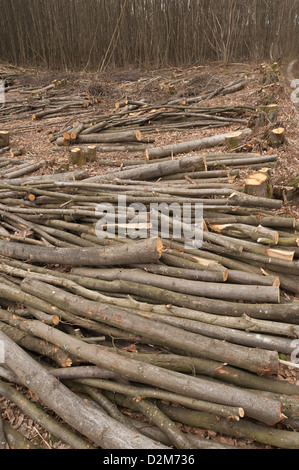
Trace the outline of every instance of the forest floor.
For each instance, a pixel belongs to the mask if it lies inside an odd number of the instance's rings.
[[[88,108],[53,117],[49,116],[41,120],[21,119],[7,120],[5,124],[0,122],[1,127],[11,133],[11,148],[23,149],[25,157],[34,157],[46,160],[46,164],[39,172],[44,174],[56,172],[69,163],[69,151],[67,147],[56,152],[48,136],[63,129],[72,122],[89,119],[89,116],[110,115],[116,111],[115,104],[129,99],[136,101],[142,100],[152,105],[160,105],[176,98],[188,98],[202,94],[206,91],[234,81],[240,77],[248,77],[248,85],[241,91],[224,96],[220,95],[210,99],[206,104],[203,100],[203,106],[236,106],[240,105],[258,107],[270,97],[278,106],[278,119],[275,127],[283,126],[286,131],[286,143],[277,150],[278,162],[272,173],[273,185],[285,185],[298,175],[299,158],[298,154],[299,142],[298,124],[299,104],[294,104],[291,99],[291,80],[299,76],[297,62],[290,68],[282,68],[278,82],[263,87],[260,82],[261,64],[237,64],[225,66],[214,64],[183,69],[169,68],[160,70],[144,71],[133,69],[107,71],[102,73],[41,71],[17,69],[19,87],[44,87],[56,80],[67,80],[70,92],[75,94],[80,92],[95,96],[98,102]],[[199,128],[169,131],[160,131],[158,125],[154,134],[155,147],[172,144],[236,130],[241,126],[237,124],[233,126],[203,130]],[[268,128],[262,127],[254,132],[250,140],[251,151],[260,154],[273,153],[273,149],[267,143]],[[145,152],[122,152],[99,155],[117,162],[144,158]],[[107,170],[107,167],[93,163],[85,166],[91,177]],[[296,202],[285,205],[285,210],[290,210],[297,218],[299,214]],[[225,152],[226,148],[222,145],[208,150],[204,153],[218,153]],[[248,170],[240,172],[241,182],[248,174]],[[9,96],[22,99],[23,95],[11,92]],[[200,153],[195,151],[183,155],[188,156]],[[148,134],[142,132],[142,137],[146,138]],[[75,167],[69,166],[70,171]]]
[[[10,131],[10,144],[12,149],[23,149],[23,158],[35,158],[46,160],[46,165],[34,174],[50,174],[60,171],[63,165],[67,165],[69,170],[78,169],[69,164],[69,148],[54,152],[53,145],[49,140],[50,135],[63,129],[70,123],[84,119],[88,119],[90,115],[110,114],[115,112],[115,103],[128,99],[135,100],[143,100],[154,105],[162,104],[172,99],[195,96],[244,76],[251,80],[244,90],[224,96],[217,96],[207,102],[207,106],[219,106],[244,105],[258,107],[263,100],[265,93],[270,94],[278,105],[278,125],[286,129],[286,143],[277,149],[278,159],[276,166],[271,170],[273,185],[286,185],[299,174],[299,105],[295,105],[291,100],[290,77],[287,73],[287,68],[282,68],[279,81],[264,87],[259,83],[261,64],[243,63],[233,64],[225,67],[216,63],[207,65],[188,68],[171,68],[147,71],[132,69],[107,71],[102,73],[74,72],[63,72],[23,69],[7,66],[0,66],[0,70],[11,71],[17,74],[16,81],[20,88],[48,86],[54,80],[68,79],[68,85],[74,93],[85,92],[97,96],[98,102],[87,109],[80,109],[67,115],[49,117],[38,121],[29,118],[0,121],[0,130]],[[18,429],[36,445],[44,448],[61,449],[69,447],[56,440],[30,419],[20,412],[16,405],[0,397],[0,408],[3,418],[9,421],[14,428]],[[209,129],[190,129],[161,132],[157,126],[155,134],[155,146],[177,143],[238,129],[238,123],[229,128]],[[267,129],[262,128],[255,131],[250,139],[251,151],[262,154],[273,153],[273,149],[267,143]],[[204,436],[216,441],[234,445],[236,440],[213,432],[185,426],[183,430]],[[144,151],[135,153],[117,152],[98,156],[116,161],[144,158]],[[278,377],[291,383],[299,383],[299,373],[282,365]],[[285,201],[283,212],[299,219],[299,205],[298,200]],[[90,177],[104,171],[109,167],[99,166],[97,162],[85,164]],[[205,152],[219,153],[227,151],[222,145]],[[240,181],[244,180],[251,171],[247,169],[240,172]],[[238,440],[239,445],[248,448],[252,447],[252,442]],[[7,96],[17,99],[23,96],[18,92],[12,92]],[[299,78],[299,74],[295,67],[291,79]],[[196,155],[198,150],[185,155]],[[267,446],[258,445],[259,449]]]

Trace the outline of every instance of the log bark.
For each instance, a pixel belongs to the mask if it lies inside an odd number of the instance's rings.
[[[279,128],[273,129],[270,133],[268,140],[269,141],[269,145],[273,147],[278,147],[282,145],[285,141],[285,129],[281,127]]]
[[[9,145],[10,135],[8,131],[0,131],[0,146],[1,150],[3,148],[9,147]]]
[[[73,359],[61,349],[54,346],[50,343],[44,341],[40,341],[39,339],[32,336],[28,335],[16,328],[7,325],[1,321],[0,324],[0,330],[2,331],[15,342],[24,348],[28,350],[36,353],[42,356],[47,357],[54,361],[58,366],[63,367],[70,367],[73,363]],[[2,320],[5,315],[5,311],[0,311],[0,317]]]
[[[69,445],[74,449],[78,449],[85,450],[94,448],[88,442],[81,438],[48,414],[43,411],[42,408],[37,406],[25,397],[25,395],[19,392],[5,382],[0,381],[0,392],[2,396],[14,403],[28,416],[32,418],[37,423],[53,435]]]
[[[148,304],[143,301],[139,302],[133,299],[122,299],[100,294],[85,290],[83,294],[92,300],[102,301],[120,307],[132,309],[136,311],[157,313],[164,315],[170,315],[190,319],[197,320],[216,325],[241,329],[248,331],[256,331],[295,338],[299,336],[299,328],[294,324],[287,324],[279,322],[257,320],[244,315],[242,317],[222,316],[201,312],[191,309],[172,306]],[[86,288],[95,289],[99,290],[101,286],[94,286],[92,279],[90,285],[87,278],[84,279],[84,283],[82,283],[82,278],[67,274],[59,274],[56,270],[55,276],[63,280],[60,284],[71,289],[77,283],[84,284]],[[5,260],[6,266],[9,269],[9,262],[13,269],[3,271],[24,278],[27,274],[27,272],[17,267],[23,267],[21,262],[12,262]],[[32,265],[26,265],[26,268],[32,272],[31,277],[40,280],[46,279],[41,276],[40,278],[37,274],[46,274],[49,276],[53,275],[52,271],[44,268],[40,268]],[[29,302],[23,298],[15,297],[15,301],[19,301],[27,303]],[[50,305],[46,303],[43,309],[49,311]],[[62,312],[57,312],[60,316]],[[1,270],[5,267],[3,264]],[[68,280],[74,282],[68,283]]]
[[[141,263],[144,262],[155,262],[159,260],[162,254],[163,246],[161,239],[156,238],[154,239],[148,239],[119,246],[115,246],[100,248],[56,248],[33,246],[29,246],[0,240],[0,252],[2,256],[13,258],[26,261],[64,265],[83,266],[103,266]]]
[[[153,385],[166,390],[183,392],[188,396],[222,404],[242,407],[248,416],[270,425],[275,424],[283,419],[280,409],[279,401],[255,394],[247,390],[237,389],[224,385],[215,384],[207,380],[191,377],[134,360],[129,360],[104,347],[85,344],[81,341],[48,326],[35,321],[31,322],[25,321],[24,328],[34,334],[43,337],[50,335],[55,345],[64,344],[66,350],[72,351],[89,362],[118,372],[133,380]],[[26,371],[23,367],[25,353],[0,331],[0,339],[4,341],[6,352],[6,364],[11,369],[25,382],[28,387],[41,398],[43,402],[63,417],[69,424],[71,416],[67,414],[68,410],[68,398],[75,407],[73,394],[60,384],[42,368],[32,360],[28,361]],[[111,426],[110,432],[106,429],[104,437],[101,432],[100,445],[113,445],[118,439],[122,440],[120,448],[124,446],[122,435],[122,425],[116,430],[112,422],[97,415],[92,407],[94,415],[90,416],[90,409],[87,404],[83,405],[82,400],[77,403],[75,418],[76,422],[75,430],[79,419],[82,427],[82,419],[86,428],[86,434],[95,443],[99,426],[103,427],[107,424]],[[126,444],[137,447],[144,448],[144,443],[137,438],[133,438],[127,430],[125,440]],[[56,400],[50,400],[52,394],[48,391],[55,389]],[[43,392],[46,388],[47,394],[44,398]],[[81,411],[85,411],[85,417],[81,416]]]
[[[3,419],[2,421],[2,417],[0,414],[0,450],[4,450],[7,449],[7,441],[4,426]]]
[[[131,267],[142,269],[145,271],[150,273],[164,275],[176,278],[180,278],[200,281],[213,282],[225,282],[228,278],[228,270],[224,270],[223,272],[211,271],[204,270],[204,271],[195,270],[179,268],[173,268],[169,266],[161,264],[146,264],[142,265],[135,265]]]
[[[232,345],[228,351],[224,344],[216,340],[210,340],[200,335],[200,343],[198,336],[191,333],[182,335],[178,328],[166,327],[161,322],[149,321],[141,315],[132,313],[119,309],[117,317],[115,317],[114,310],[110,305],[98,302],[88,300],[72,294],[68,294],[55,286],[55,295],[53,299],[53,287],[44,283],[28,279],[22,282],[22,289],[32,294],[34,290],[36,296],[38,291],[38,297],[47,301],[52,298],[52,303],[58,307],[62,307],[69,312],[76,315],[83,315],[114,327],[120,322],[122,329],[141,335],[160,345],[167,344],[171,347],[179,348],[186,351],[188,350],[191,354],[196,354],[218,360],[221,358],[232,364],[260,373],[275,369],[278,363],[277,354],[268,351],[263,353],[241,347],[234,348]]]
[[[195,170],[202,171],[207,171],[206,160],[204,156],[199,156],[197,157],[192,157],[171,161],[173,160],[147,165],[142,165],[132,169],[109,173],[102,175],[91,177],[86,180],[86,183],[106,181],[112,181],[118,178],[122,180],[128,179],[143,180],[158,178],[164,176],[182,172],[182,171],[186,171],[186,172]]]
[[[256,173],[252,175],[246,180],[244,188],[244,192],[248,195],[259,197],[267,198],[271,198],[272,196],[272,185],[270,184],[268,176],[264,173],[260,172],[261,173]]]
[[[148,387],[140,387],[117,383],[106,380],[90,379],[80,379],[75,382],[89,385],[89,386],[122,394],[134,398],[135,401],[141,401],[141,399],[148,398],[170,401],[192,409],[212,412],[218,415],[234,420],[234,419],[238,420],[244,417],[244,409],[237,407],[230,407],[191,398],[185,396],[164,391]]]
[[[14,171],[10,173],[7,173],[5,176],[6,179],[12,179],[19,178],[29,173],[32,173],[36,171],[41,168],[43,168],[46,162],[43,160],[39,162],[31,165],[27,165],[26,167],[19,170]]]
[[[146,159],[151,160],[181,153],[187,153],[191,151],[198,150],[205,148],[209,148],[215,146],[217,146],[225,142],[225,140],[228,134],[221,134],[210,137],[207,137],[202,139],[180,143],[179,144],[169,145],[162,147],[153,148],[146,151]],[[251,135],[252,131],[249,129],[244,129],[242,132],[243,135]]]
[[[142,137],[140,131],[120,131],[122,132],[100,133],[96,134],[80,135],[76,138],[77,143],[83,144],[102,143],[109,143],[132,142],[139,142]]]
[[[231,132],[225,139],[225,142],[228,149],[229,150],[234,150],[240,147],[242,140],[243,137],[244,139],[244,133],[243,135],[242,131]]]
[[[236,422],[230,423],[221,418],[218,419],[217,416],[208,413],[198,412],[193,412],[188,410],[184,410],[164,405],[159,405],[162,411],[173,420],[189,425],[212,430],[216,432],[237,438],[249,439],[264,444],[280,448],[291,449],[299,449],[299,444],[298,433],[279,429],[274,429],[271,427],[262,426],[258,424],[243,420],[240,422]]]
[[[4,334],[0,331],[0,338],[3,342],[5,347],[5,355],[6,365],[18,376],[22,383],[40,398],[44,404],[57,413],[67,423],[101,447],[110,449],[114,448],[119,449],[140,449],[145,448],[160,449],[166,447],[158,445],[152,440],[139,436],[94,407],[90,405],[78,397],[51,375],[42,367]]]
[[[173,277],[159,275],[146,272],[138,269],[132,270],[120,270],[122,269],[113,270],[105,269],[107,270],[78,269],[71,272],[76,275],[96,277],[109,281],[120,280],[133,282],[161,288],[168,290],[192,295],[196,295],[211,298],[215,298],[227,300],[240,300],[249,301],[279,303],[280,298],[279,293],[279,287],[273,286],[257,286],[252,285],[249,293],[247,286],[228,284],[215,283],[211,282],[207,283],[198,281],[180,279]]]
[[[3,426],[4,424],[4,429],[9,447],[10,449],[19,450],[33,450],[38,448],[32,444],[29,440],[18,431],[11,426],[8,422],[4,421]]]

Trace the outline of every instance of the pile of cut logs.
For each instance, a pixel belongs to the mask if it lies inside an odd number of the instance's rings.
[[[212,431],[233,438],[236,446],[243,440],[251,447],[265,446],[299,449],[299,386],[277,378],[279,367],[287,366],[299,337],[299,302],[293,299],[299,292],[299,272],[298,221],[279,214],[283,203],[264,194],[245,192],[237,183],[240,160],[251,166],[251,158],[242,154],[186,157],[156,159],[79,181],[29,180],[23,184],[5,181],[0,183],[0,269],[2,281],[0,287],[0,338],[5,350],[5,364],[0,367],[0,394],[13,402],[48,431],[73,448],[164,449],[231,448],[232,446],[185,432],[185,425]],[[21,384],[59,417],[58,421],[10,384]],[[18,446],[28,447],[31,443],[4,423],[4,433],[8,442],[18,442]],[[260,168],[260,186],[269,185],[270,168]],[[181,219],[175,209],[185,206],[190,210]],[[131,410],[143,416],[141,423],[125,410]],[[186,235],[186,226],[192,226],[194,239]],[[197,207],[202,207],[203,215],[198,224]],[[197,235],[202,238],[200,246],[193,243]],[[217,169],[223,163],[227,166],[232,168]],[[257,163],[266,166],[269,161]]]
[[[17,85],[5,88],[6,94],[5,104],[0,108],[0,122],[8,122],[13,120],[17,120],[30,118],[34,120],[39,120],[47,118],[59,117],[69,115],[69,113],[78,110],[86,109],[98,103],[98,97],[92,96],[87,92],[76,92],[68,86],[68,82],[63,80],[53,82],[44,88],[22,87]]]
[[[76,122],[72,125],[50,136],[49,140],[59,146],[81,145],[96,144],[98,149],[103,152],[120,151],[131,151],[135,152],[153,147],[155,139],[150,137],[142,138],[141,132],[148,134],[158,131],[171,131],[192,128],[208,129],[229,126],[235,124],[245,126],[249,121],[243,117],[247,113],[252,112],[254,108],[247,106],[211,107],[190,107],[188,103],[177,105],[164,105],[156,106],[141,102],[127,100],[124,109],[120,103],[116,103],[117,109],[114,114],[95,116],[81,122]]]

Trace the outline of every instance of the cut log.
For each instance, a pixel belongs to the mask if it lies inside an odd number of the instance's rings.
[[[126,131],[106,133],[93,134],[83,135],[79,135],[77,139],[77,143],[109,143],[132,142],[136,142],[140,141],[142,137],[141,133],[138,129],[137,131]]]
[[[20,243],[7,242],[0,240],[0,251],[1,255],[22,260],[29,260],[37,262],[55,264],[79,266],[103,266],[129,264],[149,263],[158,261],[162,255],[163,249],[163,244],[160,238],[153,238],[125,244],[125,246],[119,245],[103,248],[57,248],[33,246],[26,246]]]
[[[283,419],[280,406],[280,402],[276,399],[260,396],[256,397],[255,393],[249,390],[236,388],[208,380],[181,374],[135,360],[123,357],[110,348],[88,344],[62,332],[36,321],[23,321],[23,328],[30,333],[45,338],[51,336],[51,340],[58,346],[63,346],[67,352],[76,354],[86,362],[90,362],[121,374],[133,380],[171,391],[181,393],[183,389],[185,394],[194,398],[205,399],[211,402],[233,406],[237,404],[244,409],[246,415],[272,426]],[[7,354],[7,366],[21,378],[23,383],[39,396],[42,401],[57,412],[61,416],[70,424],[65,406],[69,396],[68,389],[60,397],[60,393],[65,387],[59,385],[54,377],[50,380],[46,371],[28,356],[28,364],[24,354],[0,331],[0,337],[5,343]],[[51,391],[55,389],[56,397],[51,403],[49,395],[40,394],[41,390]],[[78,408],[75,415],[85,422],[87,416],[79,415],[83,405],[78,403]],[[34,366],[33,361],[40,369],[33,373]],[[102,419],[98,416],[97,423],[103,425]],[[86,426],[90,430],[90,416]],[[85,410],[89,416],[87,404]],[[264,356],[267,351],[260,351]],[[249,356],[254,352],[250,349]],[[23,367],[25,361],[28,367]],[[209,342],[214,341],[208,338]],[[236,348],[232,344],[232,349]],[[104,435],[107,439],[106,431]],[[94,441],[94,436],[90,438]],[[136,434],[134,439],[136,443]],[[134,437],[130,436],[130,440]]]
[[[210,147],[217,146],[225,142],[226,137],[231,134],[221,134],[208,137],[202,139],[184,142],[177,144],[160,147],[149,149],[146,152],[146,156],[147,160],[151,160],[169,156],[181,153],[187,153],[192,151]],[[251,129],[244,129],[241,133],[242,135],[247,136],[251,135],[252,132]]]
[[[70,153],[70,157],[69,159],[71,164],[74,164],[80,166],[84,166],[86,163],[95,162],[97,158],[97,146],[95,145],[93,146],[89,146],[86,148],[81,148],[77,147],[73,149],[71,149]]]
[[[249,349],[245,347],[231,344],[229,352],[222,341],[209,339],[204,336],[184,331],[179,328],[164,324],[159,321],[153,320],[142,312],[132,312],[119,307],[116,313],[114,306],[98,301],[89,300],[80,296],[68,293],[66,291],[46,283],[25,278],[22,282],[21,287],[23,291],[29,293],[34,291],[37,297],[47,302],[50,296],[54,305],[58,307],[63,304],[63,309],[72,314],[87,317],[113,327],[121,323],[121,328],[146,338],[153,344],[162,345],[169,348],[179,349],[193,355],[227,362],[233,365],[259,373],[267,373],[274,372],[277,368],[277,352],[267,350]]]
[[[266,239],[268,244],[273,244],[277,245],[279,238],[279,234],[277,231],[261,226],[261,225],[257,227],[249,225],[243,224],[209,224],[209,228],[215,232],[220,233],[234,237],[243,238],[249,238],[262,244],[262,240]]]
[[[27,165],[19,170],[18,170],[8,173],[7,173],[3,176],[8,179],[12,179],[19,178],[27,174],[32,173],[36,171],[44,166],[46,162],[43,160],[39,162],[31,165]]]
[[[62,136],[63,137],[58,137],[56,141],[56,145],[59,146],[63,146],[67,147],[70,146],[70,139],[66,139]]]
[[[102,175],[98,175],[87,179],[86,182],[90,183],[92,182],[107,181],[111,181],[118,178],[123,179],[149,180],[172,174],[180,173],[184,171],[188,172],[197,171],[207,171],[206,156],[196,156],[194,157],[188,157],[180,159],[141,165],[134,168],[121,171],[107,173]]]
[[[275,258],[283,260],[292,261],[294,258],[295,252],[293,251],[283,250],[275,248],[268,248],[265,253],[269,258]]]
[[[71,271],[73,274],[87,277],[92,276],[109,281],[120,280],[127,281],[150,286],[158,287],[163,289],[180,293],[207,297],[208,298],[216,298],[230,300],[240,300],[249,301],[253,298],[258,302],[271,302],[275,303],[279,302],[279,288],[275,286],[252,286],[249,293],[247,286],[231,284],[223,284],[211,282],[207,283],[198,281],[181,279],[164,275],[163,276],[150,273],[140,270],[124,270],[120,269],[114,270],[108,269],[98,270],[88,269],[86,270],[82,269],[76,270]],[[140,293],[142,289],[140,286]]]

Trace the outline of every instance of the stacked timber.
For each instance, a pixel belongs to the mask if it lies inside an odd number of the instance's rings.
[[[0,122],[7,122],[15,120],[30,118],[33,120],[41,120],[47,118],[59,117],[69,115],[70,112],[75,112],[81,109],[85,110],[92,107],[98,103],[98,98],[93,96],[86,92],[80,92],[76,93],[69,88],[69,84],[65,81],[55,81],[49,85],[43,88],[21,87],[17,87],[5,88],[6,92],[6,98],[5,103],[1,106],[0,115]]]
[[[163,449],[232,448],[228,445],[188,434],[177,423],[186,424],[232,437],[237,446],[241,439],[250,439],[252,446],[266,445],[278,448],[299,448],[298,428],[299,386],[277,379],[279,368],[289,364],[299,337],[299,281],[299,224],[295,219],[279,215],[283,202],[264,195],[246,193],[238,182],[240,159],[250,166],[252,158],[242,154],[210,155],[155,159],[91,177],[61,181],[50,180],[4,181],[0,182],[0,305],[0,339],[6,350],[5,364],[0,367],[0,393],[34,419],[39,418],[46,429],[73,448]],[[38,407],[10,384],[26,386],[44,405]],[[145,427],[121,411],[131,409],[152,423]],[[263,167],[267,162],[261,161],[262,174],[269,176],[270,170]],[[51,417],[48,410],[54,411],[61,419],[59,423]],[[11,439],[10,429],[6,427],[7,440]],[[202,208],[202,217],[198,218],[198,207]],[[188,207],[185,213],[175,211]],[[221,162],[228,167],[218,169]]]
[[[252,112],[254,108],[247,106],[216,107],[212,108],[205,107],[197,108],[183,104],[179,106],[169,105],[152,105],[141,102],[129,101],[123,110],[118,102],[116,112],[107,115],[97,116],[82,122],[76,122],[71,126],[57,133],[50,136],[49,140],[59,146],[96,144],[98,149],[103,152],[122,151],[134,151],[152,149],[155,140],[149,136],[142,138],[140,132],[150,134],[157,131],[171,131],[192,128],[210,129],[234,125],[248,125],[248,120],[243,118],[247,112]],[[250,130],[243,130],[242,135],[249,135]],[[194,149],[202,147],[192,145]]]

